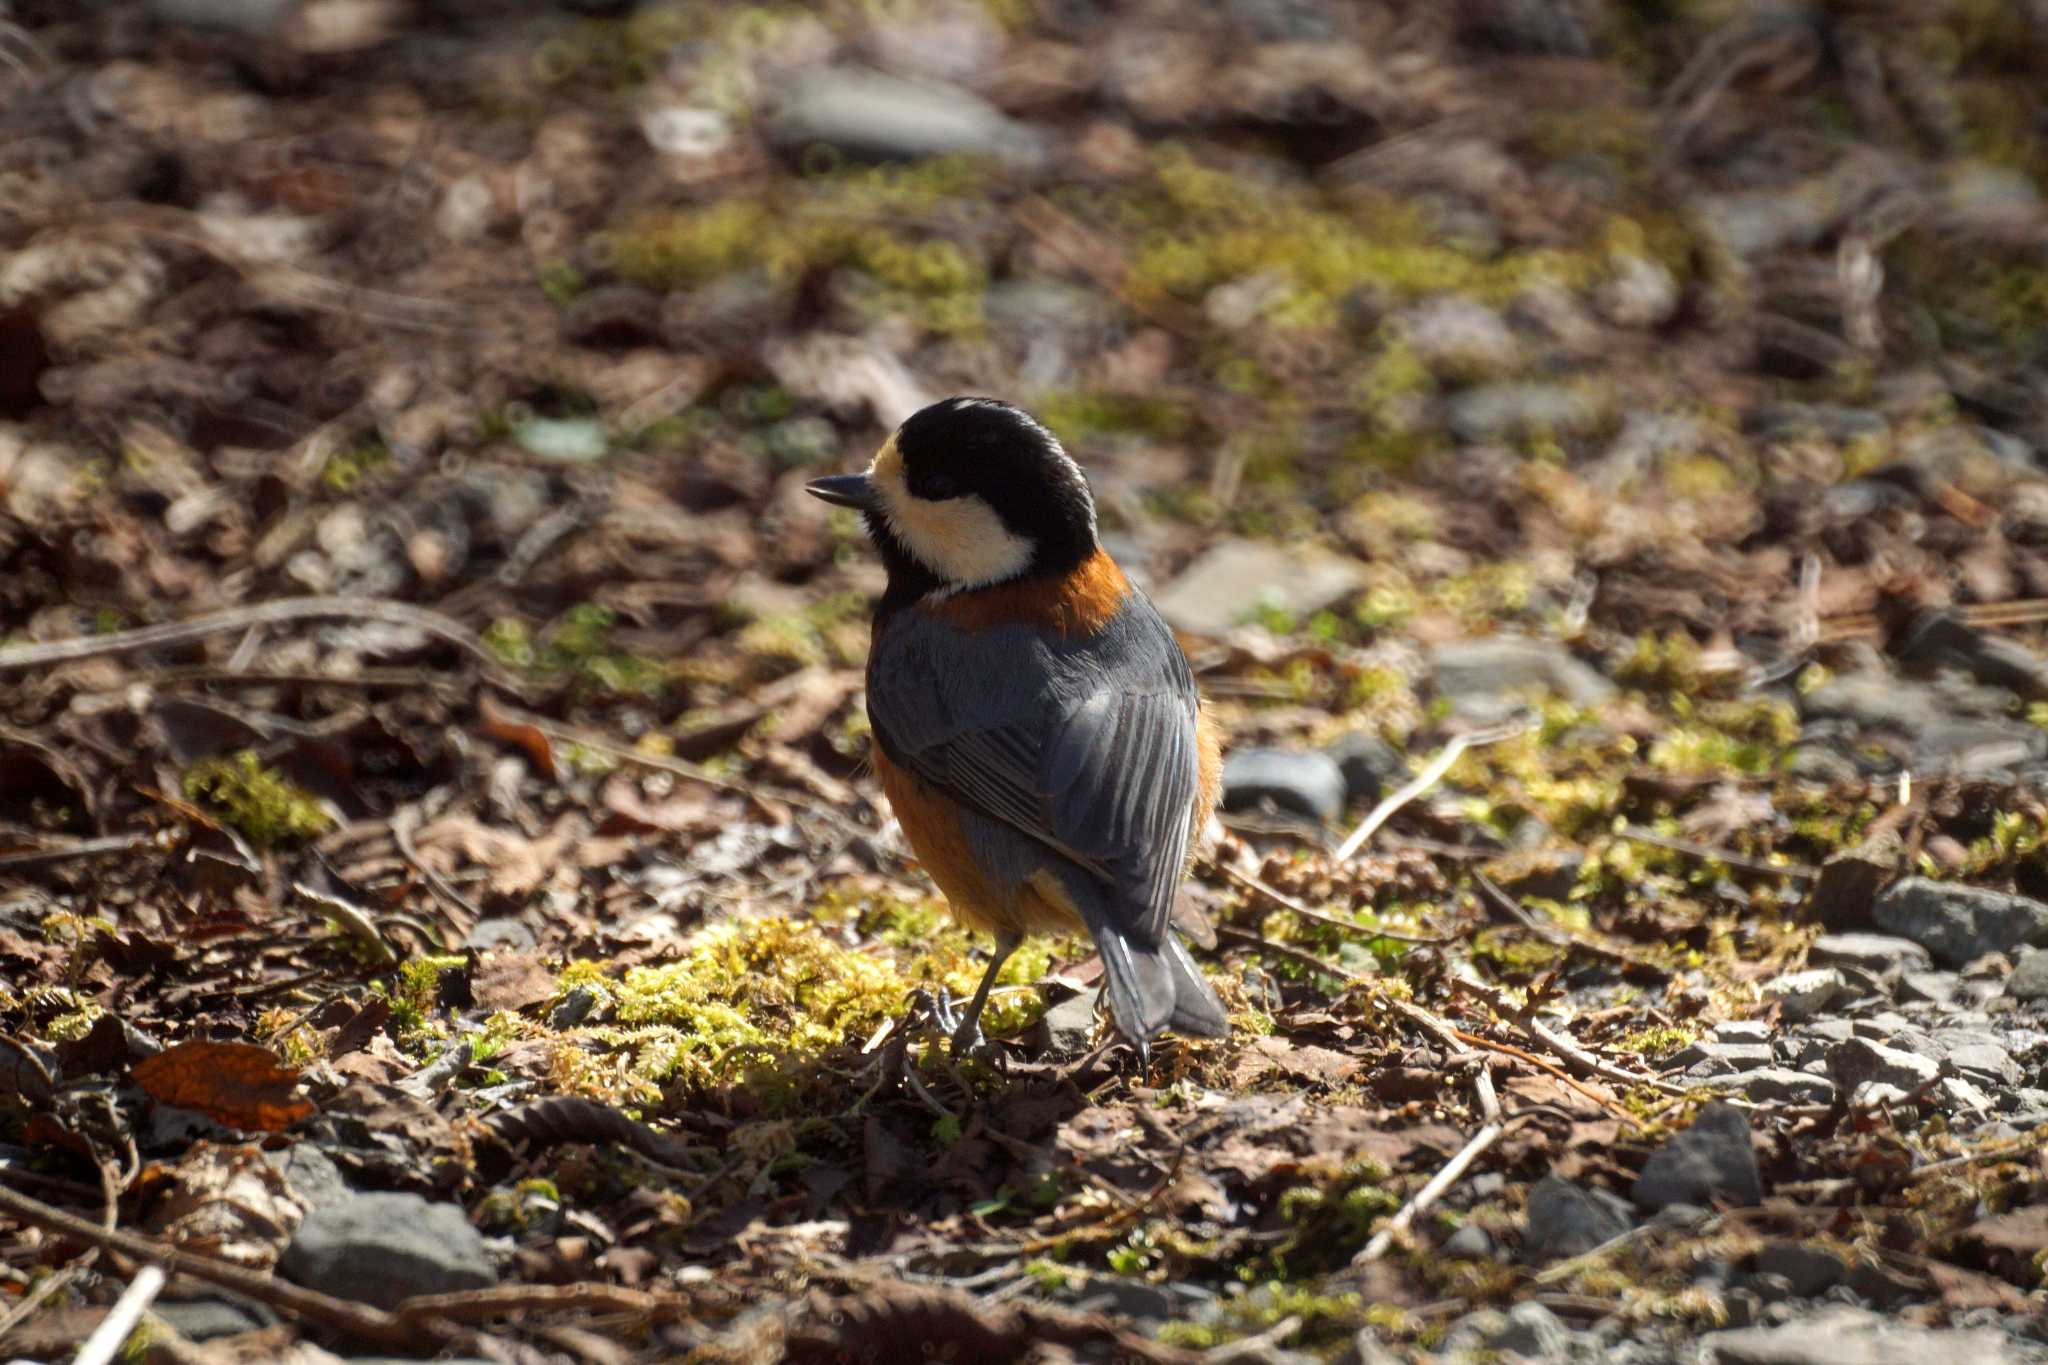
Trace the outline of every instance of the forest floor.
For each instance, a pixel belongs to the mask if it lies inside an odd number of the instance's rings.
[[[376,1356],[536,1361],[2048,1361],[2048,490],[2047,7],[1944,0],[1761,11],[1729,3],[1063,3],[509,5],[469,0],[73,4],[20,0],[0,35],[0,1355],[67,1360],[149,1263],[165,1264],[128,1358],[200,1365]],[[861,668],[879,572],[853,519],[802,495],[806,478],[855,467],[920,402],[952,392],[999,393],[1043,415],[1092,475],[1109,545],[1179,631],[1231,742],[1227,798],[1181,907],[1234,1028],[1224,1042],[1111,1046],[1085,939],[1035,941],[1003,970],[987,1057],[951,1058],[933,1007],[972,990],[988,945],[951,923],[868,772]]]

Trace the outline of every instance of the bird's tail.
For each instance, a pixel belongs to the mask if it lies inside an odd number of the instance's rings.
[[[1089,924],[1104,962],[1111,1010],[1120,1032],[1141,1045],[1166,1028],[1183,1035],[1208,1038],[1224,1037],[1228,1031],[1227,1013],[1178,939],[1168,929],[1157,946],[1140,945],[1113,926],[1098,922]]]

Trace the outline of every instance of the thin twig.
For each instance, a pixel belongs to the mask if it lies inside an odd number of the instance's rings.
[[[59,846],[0,854],[0,869],[66,861],[77,858],[126,853],[154,844],[157,836],[153,833],[131,833],[76,841]]]
[[[44,1302],[72,1282],[86,1268],[85,1257],[66,1265],[39,1281],[21,1301],[0,1317],[0,1341],[4,1341],[7,1335],[18,1325],[36,1312]],[[86,1255],[96,1257],[95,1250]]]
[[[1463,978],[1451,977],[1452,988],[1482,1001],[1499,1016],[1516,1024],[1533,1040],[1557,1053],[1582,1073],[1623,1084],[1649,1086],[1671,1096],[1689,1093],[1684,1088],[1647,1075],[1637,1075],[1598,1057],[1571,1039],[1546,1026],[1526,1007],[1517,1006],[1493,989]]]
[[[1623,825],[1618,832],[1623,839],[1682,854],[1704,861],[1718,862],[1735,869],[1802,880],[1815,880],[1820,874],[1818,869],[1801,864],[1777,865],[1739,855],[1701,843],[1664,836],[1636,825]]]
[[[144,1264],[156,1264],[173,1274],[186,1275],[242,1293],[301,1320],[346,1333],[369,1342],[393,1346],[438,1345],[447,1335],[427,1322],[411,1323],[394,1314],[294,1285],[232,1264],[184,1251],[159,1240],[98,1225],[0,1186],[0,1213],[100,1249],[113,1251]]]
[[[1431,788],[1467,749],[1515,737],[1533,728],[1530,721],[1519,720],[1512,723],[1454,736],[1443,749],[1415,778],[1383,799],[1364,819],[1333,855],[1340,864],[1353,856],[1382,824],[1401,808]]]
[[[0,649],[0,672],[47,666],[155,648],[192,643],[212,636],[264,626],[315,620],[364,620],[421,630],[456,646],[483,664],[488,679],[516,694],[524,693],[524,685],[508,676],[474,633],[452,618],[426,608],[394,600],[348,596],[289,598],[224,610],[186,620],[97,635]]]
[[[1536,1067],[1585,1097],[1607,1112],[1639,1129],[1645,1127],[1644,1123],[1611,1097],[1605,1096],[1573,1077],[1561,1067],[1524,1049],[1463,1031],[1453,1029],[1455,1036],[1464,1043],[1515,1058]]]
[[[1673,974],[1670,968],[1627,951],[1607,945],[1587,935],[1567,931],[1539,920],[1514,897],[1476,869],[1472,874],[1474,884],[1483,897],[1508,916],[1539,937],[1557,946],[1576,948],[1617,963],[1669,976]]]
[[[1379,1259],[1389,1248],[1397,1236],[1408,1228],[1419,1215],[1427,1211],[1506,1130],[1507,1122],[1495,1116],[1488,1120],[1472,1137],[1371,1239],[1353,1259],[1352,1265],[1365,1265]],[[1483,1067],[1478,1074],[1490,1092],[1491,1086],[1487,1071]]]
[[[468,915],[471,927],[485,917],[482,910],[461,894],[447,878],[423,861],[411,840],[411,830],[418,817],[418,806],[410,806],[393,816],[388,825],[396,848],[409,864],[422,875],[436,894]]]
[[[1211,857],[1208,862],[1230,879],[1279,908],[1298,917],[1365,937],[1422,945],[1441,945],[1456,941],[1454,937],[1418,935],[1369,926],[1314,910],[1256,878],[1244,873],[1215,857]]]

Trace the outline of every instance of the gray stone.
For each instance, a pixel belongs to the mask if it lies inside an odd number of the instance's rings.
[[[1223,766],[1221,802],[1225,810],[1240,811],[1268,807],[1321,823],[1333,821],[1343,813],[1348,788],[1338,762],[1323,752],[1303,752],[1265,748],[1232,750]]]
[[[819,142],[861,155],[894,158],[914,158],[955,154],[993,155],[1028,164],[1042,159],[1045,150],[1041,135],[962,88],[941,82],[912,81],[865,70],[834,68],[804,72],[782,91],[765,127],[775,145],[795,153]]]
[[[1327,551],[1304,545],[1286,546],[1227,539],[1212,545],[1157,596],[1154,604],[1170,624],[1193,635],[1222,636],[1267,608],[1298,617],[1320,611],[1359,590],[1365,583],[1364,566]]]
[[[1510,634],[1447,643],[1430,651],[1430,666],[1434,688],[1455,703],[1467,698],[1491,698],[1524,691],[1552,692],[1581,707],[1595,707],[1615,697],[1616,686],[1559,644]]]
[[[312,1143],[301,1141],[281,1151],[264,1152],[264,1159],[285,1177],[294,1192],[306,1201],[311,1209],[327,1208],[346,1201],[353,1196],[334,1161]]]
[[[1630,1222],[1618,1200],[1601,1192],[1589,1191],[1559,1177],[1549,1176],[1540,1181],[1529,1194],[1527,1210],[1528,1219],[1523,1248],[1525,1260],[1539,1264],[1580,1255],[1629,1230]]]
[[[2048,904],[2016,895],[1915,877],[1899,882],[1882,893],[1873,906],[1873,918],[1880,927],[1921,943],[1943,966],[1960,967],[1989,952],[2010,952],[2022,946],[2048,946]]]
[[[602,423],[595,419],[573,418],[561,419],[535,417],[519,422],[512,430],[512,437],[523,449],[540,458],[560,463],[588,463],[600,460],[610,451],[609,438]]]
[[[1939,1081],[1934,1092],[1942,1108],[1963,1113],[1986,1114],[1993,1112],[1997,1107],[1993,1097],[1982,1088],[1966,1078],[1948,1076]]]
[[[1446,417],[1453,434],[1461,441],[1471,443],[1537,433],[1572,434],[1590,429],[1605,415],[1606,405],[1595,395],[1552,383],[1509,381],[1483,384],[1455,394],[1446,405]]]
[[[1737,1042],[1721,1042],[1717,1040],[1703,1039],[1692,1044],[1671,1059],[1670,1065],[1691,1070],[1706,1062],[1725,1063],[1720,1069],[1702,1074],[1726,1074],[1746,1072],[1770,1066],[1776,1058],[1769,1043]]]
[[[1773,1102],[1799,1104],[1832,1103],[1837,1093],[1837,1087],[1828,1079],[1801,1071],[1773,1067],[1750,1072],[1744,1078],[1744,1093],[1747,1098],[1760,1103]]]
[[[481,1237],[456,1205],[431,1203],[412,1193],[365,1193],[308,1214],[279,1260],[277,1271],[284,1278],[331,1295],[389,1309],[408,1296],[493,1287],[499,1274]]]
[[[150,1312],[168,1324],[188,1341],[197,1342],[259,1330],[276,1325],[278,1318],[267,1306],[251,1300],[239,1299],[222,1292],[197,1298],[175,1301],[160,1300],[151,1306]]]
[[[1852,932],[1823,935],[1812,944],[1807,958],[1812,966],[1854,966],[1879,974],[1909,969],[1923,969],[1932,966],[1927,950],[1911,939],[1880,934]]]
[[[1715,1041],[1726,1043],[1771,1043],[1776,1032],[1769,1023],[1763,1020],[1731,1020],[1715,1025],[1711,1032]]]
[[[1939,1063],[1947,1073],[1983,1085],[1998,1087],[2010,1087],[2018,1084],[2022,1077],[2021,1069],[2004,1047],[1986,1043],[1966,1043],[1949,1049]]]
[[[1441,1253],[1447,1257],[1467,1259],[1492,1259],[1497,1249],[1493,1238],[1484,1228],[1475,1223],[1467,1222],[1455,1230],[1442,1244]]]
[[[1104,1277],[1089,1280],[1087,1291],[1073,1306],[1080,1311],[1107,1314],[1153,1324],[1161,1323],[1173,1317],[1178,1304],[1172,1292],[1164,1287],[1118,1277]]]
[[[1926,1002],[1938,1004],[1950,1003],[1958,996],[1963,984],[1961,978],[1953,972],[1908,970],[1901,973],[1896,989],[1897,998],[1902,1002]]]
[[[1508,1310],[1506,1326],[1489,1343],[1495,1351],[1506,1352],[1536,1360],[1559,1360],[1569,1348],[1573,1334],[1547,1307],[1533,1302],[1522,1302]]]
[[[1745,1114],[1730,1104],[1715,1103],[1705,1106],[1688,1129],[1676,1135],[1648,1159],[1631,1193],[1637,1205],[1653,1211],[1674,1203],[1708,1205],[1718,1199],[1741,1205],[1759,1204],[1763,1195]]]
[[[1804,1022],[1825,1011],[1845,993],[1847,984],[1842,972],[1834,968],[1823,967],[1785,974],[1763,982],[1763,995],[1778,1003],[1781,1019],[1789,1023]]]
[[[1399,752],[1390,744],[1376,736],[1362,731],[1356,731],[1342,736],[1325,747],[1324,752],[1337,763],[1344,779],[1347,800],[1353,802],[1377,802],[1385,787],[1397,778],[1406,778],[1405,764]]]
[[[1898,1323],[1867,1310],[1832,1306],[1777,1327],[1754,1327],[1706,1334],[1706,1359],[1714,1365],[1929,1365],[2017,1365],[2021,1358],[1997,1331],[1929,1329]]]
[[[1757,1253],[1756,1267],[1759,1272],[1779,1275],[1786,1281],[1792,1294],[1804,1298],[1813,1297],[1843,1281],[1847,1268],[1838,1256],[1824,1248],[1791,1241],[1769,1243]]]
[[[1849,1101],[1851,1107],[1859,1109],[1889,1108],[1906,1104],[1913,1100],[1914,1094],[1899,1086],[1886,1081],[1870,1080],[1855,1085],[1851,1091]]]
[[[2048,951],[2033,951],[2021,954],[2004,986],[2004,994],[2013,999],[2030,1003],[2048,1000]]]
[[[1940,1064],[1935,1060],[1907,1050],[1885,1046],[1865,1038],[1853,1038],[1832,1048],[1828,1057],[1830,1073],[1840,1086],[1851,1089],[1873,1082],[1894,1086],[1907,1093],[1934,1082],[1940,1074]]]
[[[1087,1051],[1094,1036],[1100,989],[1091,989],[1053,1005],[1045,1011],[1036,1027],[1035,1038],[1043,1052],[1056,1056],[1075,1056]]]

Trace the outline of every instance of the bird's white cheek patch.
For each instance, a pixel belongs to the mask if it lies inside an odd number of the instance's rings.
[[[1025,571],[1034,553],[1031,542],[1010,532],[987,502],[974,494],[937,502],[916,498],[907,489],[900,455],[892,438],[877,455],[868,472],[885,522],[904,547],[952,588],[968,588],[1006,580]]]

